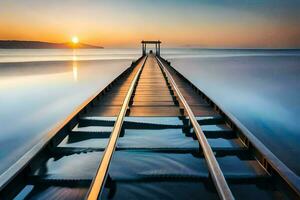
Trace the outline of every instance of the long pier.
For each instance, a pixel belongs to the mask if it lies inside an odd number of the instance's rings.
[[[160,41],[142,41],[142,49],[143,55],[104,89],[88,99],[56,128],[48,133],[45,137],[4,173],[0,177],[0,199],[140,199],[296,199],[300,199],[300,178],[290,170],[280,161],[258,140],[237,121],[231,114],[224,111],[208,97],[172,67],[170,63],[160,56]],[[147,53],[146,44],[156,44],[156,53]]]

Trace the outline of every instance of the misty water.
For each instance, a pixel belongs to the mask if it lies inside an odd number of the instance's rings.
[[[1,148],[0,157],[0,173],[4,172],[10,165],[16,161],[50,130],[71,113],[81,103],[89,97],[102,89],[131,64],[132,60],[137,59],[140,55],[140,49],[95,49],[89,50],[0,50],[0,144]],[[190,49],[162,49],[162,56],[170,60],[173,66],[183,74],[224,109],[231,113],[287,165],[300,175],[300,164],[296,161],[300,151],[298,146],[300,138],[300,119],[297,114],[300,110],[300,51],[292,50],[214,50]]]
[[[232,114],[252,133],[259,139],[281,160],[299,175],[300,171],[299,155],[300,151],[299,141],[300,137],[300,119],[299,115],[300,109],[300,51],[294,51],[290,50],[282,51],[268,51],[256,50],[249,51],[243,50],[237,51],[229,50],[219,51],[210,53],[206,51],[197,51],[201,54],[206,56],[170,59],[172,65],[219,105],[225,110]]]

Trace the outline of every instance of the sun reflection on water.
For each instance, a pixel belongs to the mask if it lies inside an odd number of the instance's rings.
[[[72,64],[73,74],[73,80],[77,82],[78,80],[78,68],[77,59],[76,52],[77,51],[73,50]]]

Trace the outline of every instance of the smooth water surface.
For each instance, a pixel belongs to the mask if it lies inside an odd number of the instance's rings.
[[[259,139],[281,160],[299,175],[300,173],[300,164],[298,159],[300,152],[300,119],[299,115],[300,109],[300,51],[294,51],[290,50],[281,52],[275,51],[253,51],[249,53],[243,51],[232,53],[219,51],[219,56],[205,56],[189,58],[182,58],[170,59],[172,65],[191,81],[200,89],[224,109],[228,111],[232,114],[249,130]]]
[[[137,49],[0,49],[0,63],[17,62],[43,61],[64,61],[75,60],[79,61],[86,60],[108,60],[131,59],[137,59],[140,55],[140,51]]]
[[[70,114],[77,106],[94,93],[102,89],[130,65],[132,61],[141,55],[140,49],[114,49],[54,50],[0,50],[0,144],[1,148],[0,157],[0,174],[4,171],[60,121]],[[299,143],[300,139],[300,118],[297,116],[300,110],[300,55],[300,51],[292,50],[220,50],[198,49],[162,49],[162,56],[170,60],[173,66],[177,69],[222,107],[229,111],[239,120],[274,153],[286,164],[300,175],[300,165],[297,158],[300,153]]]
[[[129,67],[133,59],[126,59],[120,58],[89,61],[77,61],[76,59],[69,61],[17,62],[4,63],[0,63],[0,144],[1,148],[0,155],[0,174],[17,160],[22,155],[27,151],[50,130],[56,126],[60,121],[64,119],[83,102],[89,97],[100,91],[128,67]]]

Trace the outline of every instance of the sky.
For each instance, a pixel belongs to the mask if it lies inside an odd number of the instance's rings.
[[[84,43],[109,47],[138,47],[141,40],[160,40],[167,46],[173,47],[238,48],[300,48],[300,0],[195,0],[191,1],[185,0],[113,0],[39,0],[0,0],[0,40],[35,40],[53,42],[67,42],[75,35]]]

